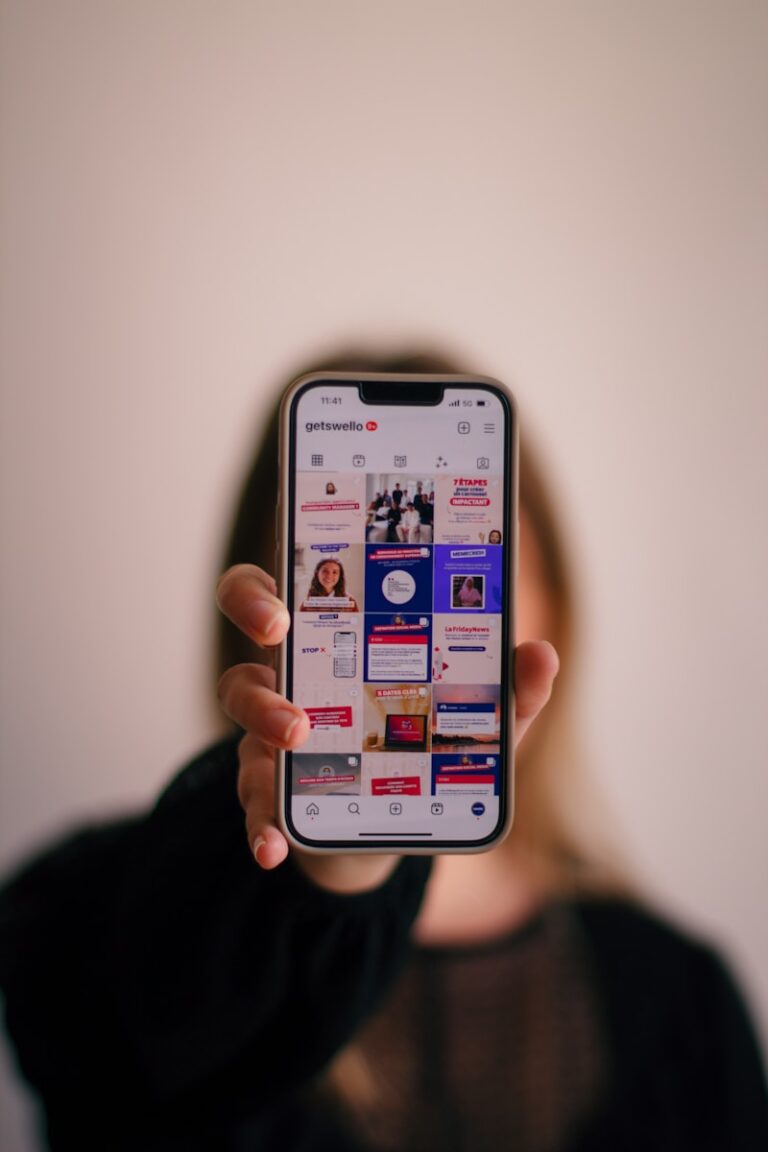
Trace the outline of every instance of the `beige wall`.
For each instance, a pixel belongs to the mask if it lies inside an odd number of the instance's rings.
[[[588,622],[581,705],[592,758],[637,873],[662,906],[725,946],[768,1027],[768,959],[765,714],[768,560],[765,541],[768,239],[768,8],[759,0],[640,2],[340,2],[1,0],[0,112],[2,577],[0,630],[3,867],[71,821],[148,802],[173,768],[212,733],[207,674],[214,579],[230,502],[251,438],[278,379],[343,339],[430,339],[514,385],[558,482],[582,581]],[[8,1119],[4,1149],[26,1147]]]

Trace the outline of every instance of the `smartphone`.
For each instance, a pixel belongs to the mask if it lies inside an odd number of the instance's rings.
[[[518,427],[514,400],[500,382],[481,376],[315,373],[301,377],[286,391],[281,410],[277,572],[293,624],[279,654],[279,690],[306,710],[310,720],[310,738],[299,751],[277,756],[278,817],[288,840],[307,851],[432,853],[482,851],[495,845],[509,830],[513,811],[513,727],[514,573],[516,568]]]
[[[334,635],[333,658],[333,678],[354,678],[356,674],[356,633],[352,631],[336,631]]]

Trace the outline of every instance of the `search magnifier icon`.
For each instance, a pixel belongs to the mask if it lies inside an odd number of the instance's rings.
[[[352,802],[348,804],[348,812],[352,814],[360,814],[359,804],[356,802]]]

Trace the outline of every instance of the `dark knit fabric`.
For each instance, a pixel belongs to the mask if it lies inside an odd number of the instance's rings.
[[[405,857],[381,889],[355,896],[337,896],[314,887],[290,863],[265,874],[251,860],[236,794],[236,742],[230,739],[210,749],[178,776],[150,814],[77,833],[28,865],[0,892],[0,974],[8,1028],[22,1072],[42,1101],[44,1141],[56,1152],[176,1152],[315,1152],[390,1148],[402,1152],[502,1148],[523,1152],[688,1152],[763,1152],[768,1146],[768,1102],[759,1053],[740,996],[716,955],[637,907],[621,902],[559,902],[519,933],[480,949],[413,949],[409,937],[431,869],[428,859]],[[381,1090],[359,1113],[335,1099],[324,1074],[329,1061],[352,1040]]]

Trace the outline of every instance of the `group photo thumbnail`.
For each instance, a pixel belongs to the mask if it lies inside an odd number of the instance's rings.
[[[366,540],[372,543],[431,543],[433,538],[434,503],[435,499],[434,480],[425,476],[413,476],[402,473],[373,473],[367,475],[366,492]]]

